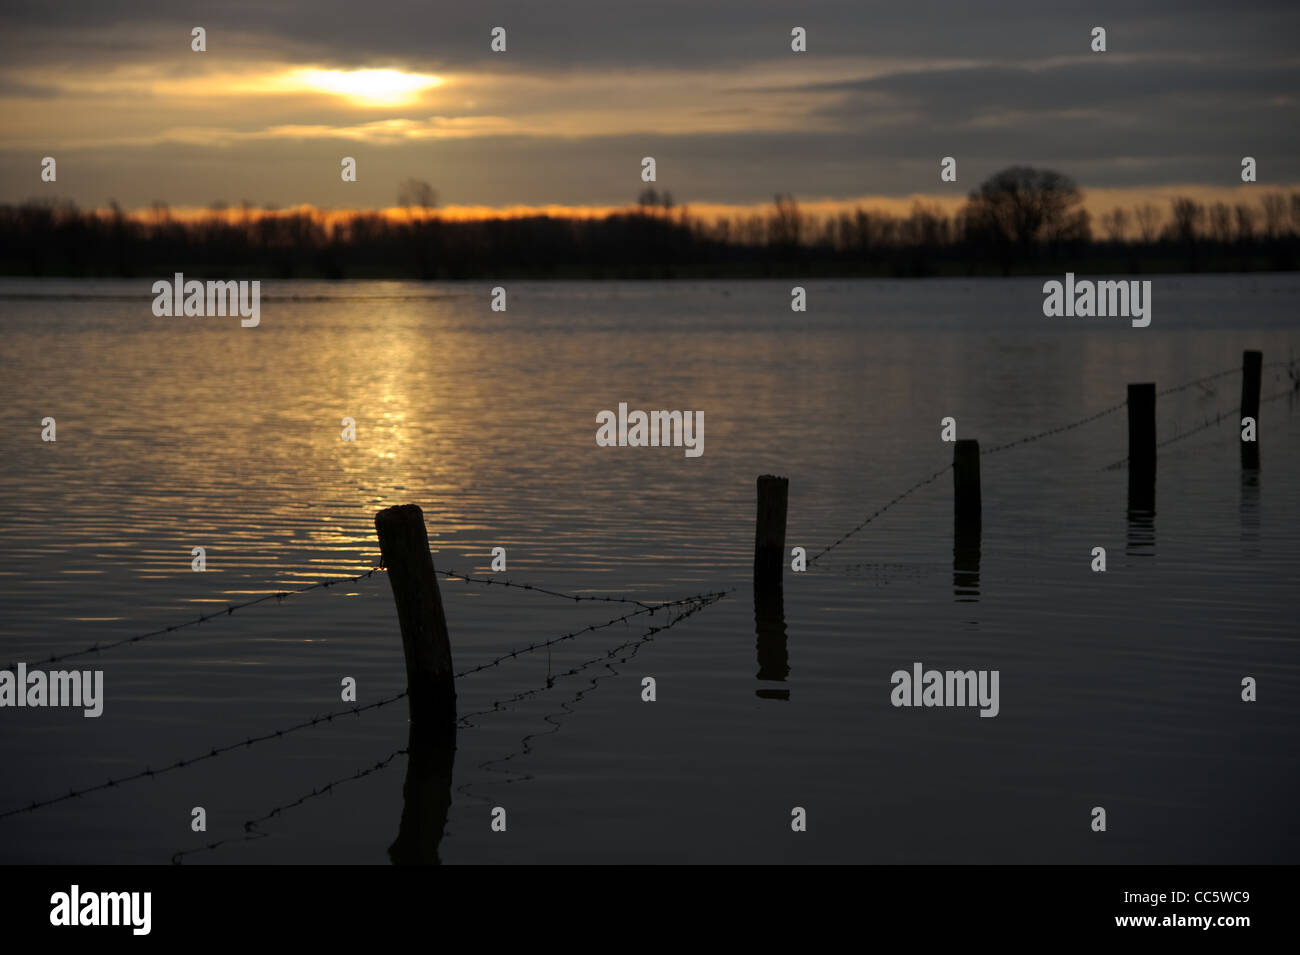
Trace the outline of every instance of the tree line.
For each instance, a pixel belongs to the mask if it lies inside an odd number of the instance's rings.
[[[318,210],[229,210],[215,203],[208,216],[181,220],[159,203],[146,215],[128,215],[113,203],[107,210],[80,210],[69,202],[47,200],[0,206],[0,274],[145,277],[180,271],[198,278],[247,274],[268,277],[461,279],[522,277],[555,278],[1003,275],[1061,271],[1130,272],[1295,270],[1300,243],[1300,193],[1264,192],[1255,203],[1201,203],[1187,197],[1106,211],[1094,227],[1078,185],[1059,172],[1013,166],[988,178],[953,215],[919,202],[903,217],[865,208],[822,216],[807,213],[788,195],[777,195],[769,210],[744,216],[705,218],[651,188],[642,193],[636,205],[597,219],[542,215],[461,220],[436,213],[436,193],[427,184],[409,179],[399,190],[409,215],[362,212],[341,215]]]

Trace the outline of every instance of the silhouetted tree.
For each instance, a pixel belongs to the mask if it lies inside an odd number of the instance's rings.
[[[426,181],[408,178],[399,185],[397,196],[397,204],[403,207],[429,209],[436,208],[438,204],[438,198],[436,190]]]
[[[1247,243],[1253,239],[1256,216],[1255,210],[1246,204],[1237,204],[1234,209],[1237,237],[1238,242]]]
[[[769,240],[772,245],[789,248],[799,244],[803,231],[803,219],[797,203],[791,195],[777,194],[774,199],[774,213],[769,224]]]
[[[1160,212],[1157,206],[1151,203],[1144,203],[1135,209],[1135,216],[1143,243],[1150,244],[1155,241],[1158,231]]]
[[[1222,201],[1214,203],[1209,210],[1209,227],[1211,236],[1215,242],[1221,245],[1227,245],[1231,242],[1232,234],[1232,216],[1231,209]]]
[[[1261,204],[1265,223],[1265,233],[1269,239],[1277,239],[1283,234],[1287,217],[1286,198],[1284,194],[1277,192],[1272,192],[1264,195],[1261,200]]]
[[[1128,214],[1122,207],[1116,207],[1101,217],[1101,224],[1111,242],[1117,243],[1123,241],[1126,235],[1128,226]]]
[[[1201,230],[1205,214],[1204,206],[1187,197],[1178,197],[1171,201],[1171,220],[1169,228],[1171,238],[1180,243],[1187,245],[1194,243]]]
[[[988,230],[1008,243],[1023,249],[1038,241],[1043,241],[1066,234],[1078,228],[1077,212],[1083,198],[1081,191],[1069,177],[1051,170],[1040,170],[1029,167],[1012,167],[996,173],[984,182],[969,198],[968,216],[977,229]]]

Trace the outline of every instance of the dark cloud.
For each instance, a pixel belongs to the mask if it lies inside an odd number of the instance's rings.
[[[208,29],[211,51],[238,55],[246,37],[258,37],[258,46],[355,65],[393,58],[438,68],[479,68],[487,61],[502,70],[543,64],[553,69],[610,64],[691,67],[789,56],[789,28],[799,24],[809,31],[810,55],[971,58],[1018,62],[1087,51],[1091,27],[1105,26],[1112,53],[1151,52],[1249,58],[1291,55],[1300,20],[1300,8],[1291,0],[1232,5],[1216,0],[1154,0],[1137,6],[1129,0],[1042,2],[1038,0],[1006,0],[995,5],[956,0],[917,0],[885,6],[846,0],[777,3],[766,0],[545,0],[464,2],[320,0],[237,0],[216,4],[178,0],[140,0],[127,4],[107,4],[99,0],[62,0],[58,3],[12,3],[0,11],[0,44],[10,62],[75,55],[150,55],[172,30],[187,44],[190,26],[201,25]],[[509,30],[509,52],[503,56],[488,51],[489,29],[498,24]]]
[[[950,120],[1017,111],[1060,112],[1075,110],[1103,110],[1122,115],[1154,114],[1171,102],[1184,100],[1227,112],[1249,110],[1280,97],[1294,97],[1300,89],[1300,63],[1260,64],[1251,62],[1111,61],[1092,56],[1086,60],[1037,69],[1009,66],[993,66],[905,72],[853,81],[808,85],[791,91],[843,93],[839,102],[819,112],[836,117],[860,117],[875,111],[883,100],[894,108],[904,107],[923,111],[929,117]]]
[[[11,97],[29,99],[46,99],[60,95],[60,90],[56,87],[44,85],[29,84],[13,78],[0,75],[0,98]]]

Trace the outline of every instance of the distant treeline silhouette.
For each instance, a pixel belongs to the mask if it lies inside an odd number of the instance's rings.
[[[456,220],[437,213],[433,189],[414,180],[403,185],[407,213],[253,210],[214,206],[208,215],[181,220],[157,203],[150,215],[127,215],[113,203],[108,210],[81,211],[69,202],[47,200],[0,206],[0,274],[30,276],[154,277],[180,271],[191,277],[486,279],[521,277],[585,278],[995,275],[1060,272],[1149,272],[1294,270],[1300,245],[1300,193],[1262,192],[1257,204],[1203,204],[1189,198],[1173,199],[1166,214],[1153,202],[1101,215],[1098,236],[1076,183],[1057,172],[1013,166],[988,178],[953,216],[919,202],[903,217],[865,209],[825,216],[808,215],[791,196],[778,195],[769,213],[706,220],[651,188],[642,193],[638,205],[597,219],[547,215]]]

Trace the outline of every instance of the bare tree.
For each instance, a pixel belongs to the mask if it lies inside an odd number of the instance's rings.
[[[1237,239],[1241,242],[1250,242],[1253,238],[1257,212],[1245,203],[1236,205],[1234,209],[1236,224]]]
[[[436,190],[426,181],[409,178],[399,185],[397,196],[397,204],[402,207],[429,209],[436,208],[438,204],[438,196]]]
[[[1282,192],[1272,192],[1264,195],[1261,200],[1266,234],[1270,240],[1279,238],[1284,232],[1287,215],[1286,198]]]
[[[1110,241],[1116,243],[1124,241],[1128,227],[1128,213],[1121,207],[1116,207],[1101,217],[1101,223]]]
[[[1180,242],[1189,243],[1194,241],[1202,230],[1202,226],[1205,216],[1205,207],[1191,199],[1184,197],[1174,198],[1171,205],[1172,219],[1170,226],[1171,235]]]
[[[1153,242],[1157,236],[1161,215],[1158,207],[1151,203],[1144,203],[1135,210],[1135,216],[1143,243],[1148,244]]]
[[[774,198],[775,210],[770,222],[769,240],[774,246],[796,246],[800,241],[804,226],[803,217],[793,196],[778,194]]]
[[[1035,242],[1075,235],[1082,225],[1086,229],[1086,219],[1079,219],[1076,209],[1082,202],[1082,193],[1070,178],[1058,172],[1027,167],[1011,167],[994,174],[970,194],[965,221],[979,231],[990,233],[1012,245],[1024,248]]]
[[[1224,202],[1217,202],[1209,209],[1210,227],[1211,234],[1215,242],[1226,245],[1232,240],[1232,211]]]

